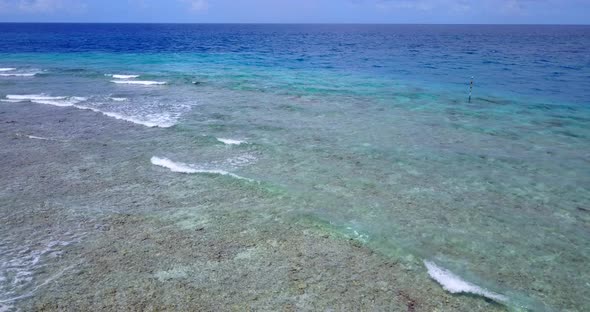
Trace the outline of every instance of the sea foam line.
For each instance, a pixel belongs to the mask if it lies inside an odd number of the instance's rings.
[[[112,112],[106,112],[91,107],[79,105],[79,103],[87,101],[88,99],[84,97],[49,96],[44,94],[33,94],[29,95],[7,95],[5,99],[1,99],[0,101],[5,102],[17,103],[22,102],[29,101],[33,103],[49,105],[61,107],[72,107],[83,110],[90,110],[96,113],[99,113],[109,117],[134,123],[149,127],[169,128],[175,125],[175,122],[165,120],[167,116],[162,116],[157,120],[144,120]]]
[[[41,100],[62,100],[68,98],[64,96],[48,96],[44,94],[30,94],[28,95],[6,95],[6,98],[12,100]]]
[[[37,75],[39,73],[0,73],[0,77],[32,77]]]
[[[240,145],[244,143],[246,143],[247,142],[243,141],[231,139],[220,138],[216,138],[218,141],[223,143],[227,145]]]
[[[123,84],[142,85],[166,85],[167,83],[168,82],[158,81],[149,81],[131,80],[113,80],[110,82],[117,84]]]
[[[26,137],[30,139],[38,140],[49,141],[64,142],[68,142],[66,141],[60,140],[44,137],[37,136],[31,135],[23,135]],[[21,134],[17,134],[17,136],[22,136]]]
[[[109,74],[105,75],[116,79],[134,79],[140,77],[140,75],[135,75],[117,74]]]
[[[0,68],[0,72],[12,71],[16,70],[16,68]]]
[[[42,137],[40,137],[31,135],[27,135],[27,137],[31,139],[44,140],[53,140],[48,138]]]
[[[423,261],[428,270],[430,277],[436,281],[447,291],[451,293],[469,293],[478,295],[501,302],[505,302],[509,300],[506,296],[492,292],[464,280],[453,273],[445,269],[438,266],[434,263],[429,261]]]
[[[174,122],[158,121],[152,121],[140,120],[140,119],[112,112],[107,112],[96,109],[91,107],[76,105],[73,106],[77,108],[84,110],[88,110],[105,115],[105,116],[138,124],[152,128],[158,127],[159,128],[168,128],[174,126],[175,124]]]
[[[37,136],[31,135],[24,135],[17,133],[17,136],[23,136],[30,139],[36,140],[49,141],[60,142],[64,143],[69,141],[68,140],[64,140],[51,138]]]
[[[31,95],[7,95],[5,99],[0,101],[6,102],[19,103],[17,102],[29,101],[33,103],[50,105],[64,107],[75,106],[75,104],[88,100],[84,97],[77,97],[55,96],[49,96],[42,94],[33,94]]]
[[[189,174],[196,174],[200,173],[205,174],[215,174],[229,176],[238,179],[250,181],[254,180],[247,178],[222,170],[216,169],[201,169],[197,168],[193,165],[177,162],[175,162],[167,158],[161,158],[154,155],[151,159],[151,163],[154,165],[166,168],[173,172]]]

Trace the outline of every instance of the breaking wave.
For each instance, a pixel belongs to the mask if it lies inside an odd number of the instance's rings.
[[[253,181],[252,179],[246,178],[232,173],[224,170],[216,169],[206,169],[200,168],[196,165],[177,162],[175,162],[167,158],[162,158],[154,156],[151,159],[151,163],[154,165],[166,168],[173,172],[189,174],[196,174],[200,173],[205,174],[213,174],[229,176],[235,178],[244,180]]]
[[[102,114],[109,117],[134,123],[149,127],[154,127],[167,128],[175,125],[177,120],[168,113],[152,114],[141,117],[129,116],[119,113],[104,111],[89,106],[77,105],[80,103],[87,101],[88,99],[84,97],[53,96],[49,96],[44,94],[33,94],[31,95],[7,95],[5,99],[0,100],[0,101],[13,103],[28,102],[63,107],[72,107],[84,110],[90,110],[94,112]]]
[[[117,84],[122,84],[141,85],[147,85],[145,86],[152,85],[166,85],[167,83],[168,82],[156,81],[150,81],[130,80],[113,80],[110,82]]]
[[[445,290],[451,293],[469,293],[482,296],[499,302],[504,302],[509,301],[507,297],[503,295],[492,292],[464,280],[446,269],[439,267],[435,263],[428,261],[423,261],[431,278],[438,282]]]
[[[223,143],[227,145],[239,145],[247,142],[244,141],[231,139],[220,138],[216,138],[218,141]]]
[[[134,75],[116,74],[108,74],[107,76],[117,79],[132,79],[137,78],[141,75]]]

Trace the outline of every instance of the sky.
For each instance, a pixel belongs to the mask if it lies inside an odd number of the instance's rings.
[[[136,23],[141,22],[164,23],[422,23],[445,24],[590,24],[590,0],[0,0],[0,22],[123,22]]]

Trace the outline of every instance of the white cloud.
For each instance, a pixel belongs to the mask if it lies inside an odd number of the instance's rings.
[[[76,12],[84,11],[86,8],[85,2],[72,0],[0,0],[0,13],[12,13],[16,12],[32,14],[52,13],[57,11]]]
[[[500,5],[498,8],[502,13],[511,14],[522,14],[526,12],[526,4],[527,2],[531,2],[533,1],[521,0],[503,0],[505,1],[501,1]]]
[[[205,11],[208,9],[209,5],[207,0],[182,0],[180,1],[188,5],[190,10],[194,12],[198,12]]]
[[[375,5],[378,9],[385,10],[404,10],[427,11],[439,10],[452,11],[468,11],[471,7],[468,0],[463,0],[378,0]]]
[[[128,0],[129,6],[133,8],[147,9],[151,7],[151,3],[147,0]]]
[[[357,1],[364,1],[372,4],[378,9],[384,11],[399,11],[403,10],[422,11],[429,11],[462,12],[478,10],[481,11],[493,12],[510,15],[521,14],[527,11],[528,7],[550,2],[554,2],[557,0],[480,0],[476,2],[465,0],[354,0]]]

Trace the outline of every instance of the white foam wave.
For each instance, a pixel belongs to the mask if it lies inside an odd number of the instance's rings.
[[[117,113],[111,112],[107,112],[103,111],[90,107],[78,105],[74,105],[74,107],[84,110],[90,110],[94,112],[102,114],[109,117],[134,123],[153,128],[154,127],[164,128],[168,128],[174,126],[175,122],[171,120],[169,116],[164,114],[155,116],[153,114],[149,120],[143,120],[135,117],[127,116]]]
[[[0,77],[32,77],[37,75],[39,73],[0,73]]]
[[[63,142],[67,142],[66,140],[62,140],[50,138],[38,136],[22,134],[20,133],[16,133],[16,136],[29,138],[30,139],[39,140],[50,141]]]
[[[191,174],[203,173],[204,174],[214,174],[230,176],[235,178],[244,180],[253,181],[253,180],[243,177],[237,175],[224,170],[214,169],[201,169],[194,165],[176,162],[166,158],[162,158],[154,156],[151,159],[151,163],[157,166],[163,167],[169,169],[173,172]]]
[[[130,80],[113,80],[110,82],[118,84],[123,84],[142,85],[163,85],[167,84],[167,82],[157,81],[150,81]]]
[[[117,74],[110,74],[106,75],[116,79],[132,79],[137,78],[141,75],[135,75]]]
[[[48,96],[43,94],[35,94],[31,95],[7,95],[5,100],[1,101],[7,102],[11,102],[16,103],[20,102],[29,101],[33,103],[49,105],[64,107],[74,106],[76,104],[87,100],[87,98],[81,97],[52,96]]]
[[[31,102],[39,104],[52,105],[54,106],[65,107],[73,106],[75,103],[79,103],[76,101],[66,101],[46,100],[31,100]]]
[[[110,98],[112,101],[119,102],[123,102],[128,100],[127,98],[119,97],[112,97]]]
[[[166,115],[162,115],[158,117],[153,117],[149,120],[142,120],[134,117],[126,116],[116,113],[111,112],[107,112],[97,111],[105,115],[116,119],[123,120],[138,124],[149,127],[169,128],[175,125],[175,122],[169,120]]]
[[[53,140],[48,138],[36,136],[31,135],[27,135],[27,137],[31,139],[44,140]]]
[[[244,141],[236,140],[233,139],[217,138],[218,141],[223,143],[227,145],[239,145],[247,142]]]
[[[445,269],[438,266],[434,263],[429,261],[423,261],[428,270],[428,274],[436,281],[447,291],[451,293],[469,293],[478,295],[501,302],[505,302],[509,299],[506,296],[489,291],[471,283],[465,281],[453,273]]]
[[[12,71],[16,70],[16,68],[0,68],[0,72]]]
[[[188,165],[183,163],[178,163],[166,158],[161,158],[155,156],[151,158],[151,163],[158,166],[164,167],[169,169],[173,172],[186,173],[199,173],[199,170],[195,169]]]
[[[28,100],[32,101],[33,100],[62,100],[68,98],[64,96],[49,96],[42,94],[31,94],[29,95],[6,95],[6,98],[12,100],[24,100],[22,101]]]
[[[31,95],[7,95],[5,99],[1,99],[0,101],[14,103],[27,102],[63,107],[73,107],[84,110],[90,110],[94,112],[102,114],[109,117],[134,123],[149,127],[169,128],[175,125],[177,119],[165,113],[153,114],[143,117],[127,116],[119,113],[102,111],[93,107],[78,105],[79,103],[87,101],[88,99],[84,97],[51,96],[43,94],[33,94]]]

